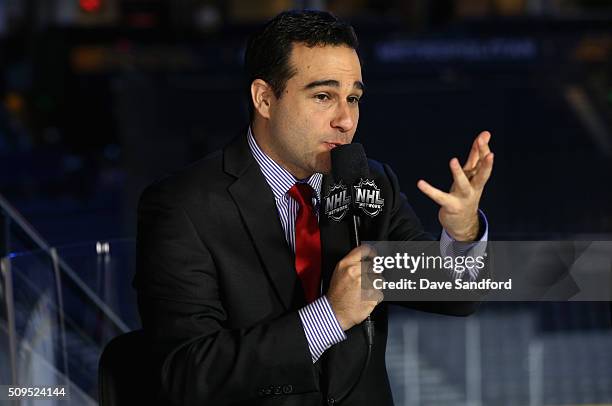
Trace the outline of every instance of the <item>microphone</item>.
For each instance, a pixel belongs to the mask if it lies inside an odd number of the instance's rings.
[[[351,232],[351,239],[353,248],[360,245],[359,231],[360,219],[359,214],[355,205],[356,199],[355,186],[364,179],[368,179],[370,174],[366,156],[362,145],[357,143],[338,146],[331,150],[332,175],[335,181],[344,184],[350,188],[349,195],[352,221]]]
[[[361,244],[359,232],[360,222],[360,215],[364,213],[372,217],[379,214],[385,201],[380,198],[380,191],[371,178],[366,155],[362,145],[358,143],[353,143],[339,146],[331,150],[332,175],[339,186],[334,185],[331,189],[342,188],[345,182],[350,189],[349,196],[343,195],[349,201],[352,222],[350,230],[352,245],[354,249]],[[372,320],[369,315],[364,326],[369,347],[373,345],[374,329]],[[330,194],[326,200],[326,210],[330,199],[333,203],[339,199],[329,198]]]
[[[360,217],[363,214],[373,217],[377,216],[382,209],[384,202],[380,195],[380,191],[371,178],[367,159],[362,145],[358,143],[336,146],[331,152],[332,174],[335,184],[331,186],[328,194],[325,198],[325,214],[337,222],[341,221],[346,214],[350,212],[351,222],[351,242],[354,249],[361,244],[359,233]],[[336,399],[338,403],[352,393],[362,379],[370,361],[374,339],[374,323],[369,315],[364,323],[364,328],[367,345],[366,357],[358,378],[344,394]]]

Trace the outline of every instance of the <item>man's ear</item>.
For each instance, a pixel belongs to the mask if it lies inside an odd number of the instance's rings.
[[[268,83],[261,79],[255,79],[251,84],[251,96],[255,111],[257,111],[263,118],[269,119],[270,115],[270,107],[273,100],[275,98],[274,93],[271,87]]]

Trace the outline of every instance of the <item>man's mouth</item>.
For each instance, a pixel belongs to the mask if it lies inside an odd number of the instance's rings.
[[[344,143],[338,142],[324,142],[324,143],[329,150],[331,150],[337,147],[337,146],[344,145]]]

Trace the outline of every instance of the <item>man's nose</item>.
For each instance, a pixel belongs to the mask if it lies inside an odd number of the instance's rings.
[[[341,131],[342,132],[346,132],[352,130],[355,124],[354,114],[351,110],[351,107],[347,101],[340,102],[336,110],[336,113],[331,123],[331,126]]]

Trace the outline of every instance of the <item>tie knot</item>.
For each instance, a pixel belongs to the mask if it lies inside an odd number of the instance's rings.
[[[295,183],[291,188],[288,193],[295,200],[300,204],[300,207],[308,206],[311,207],[313,206],[312,201],[314,194],[314,190],[309,184],[305,183]]]

